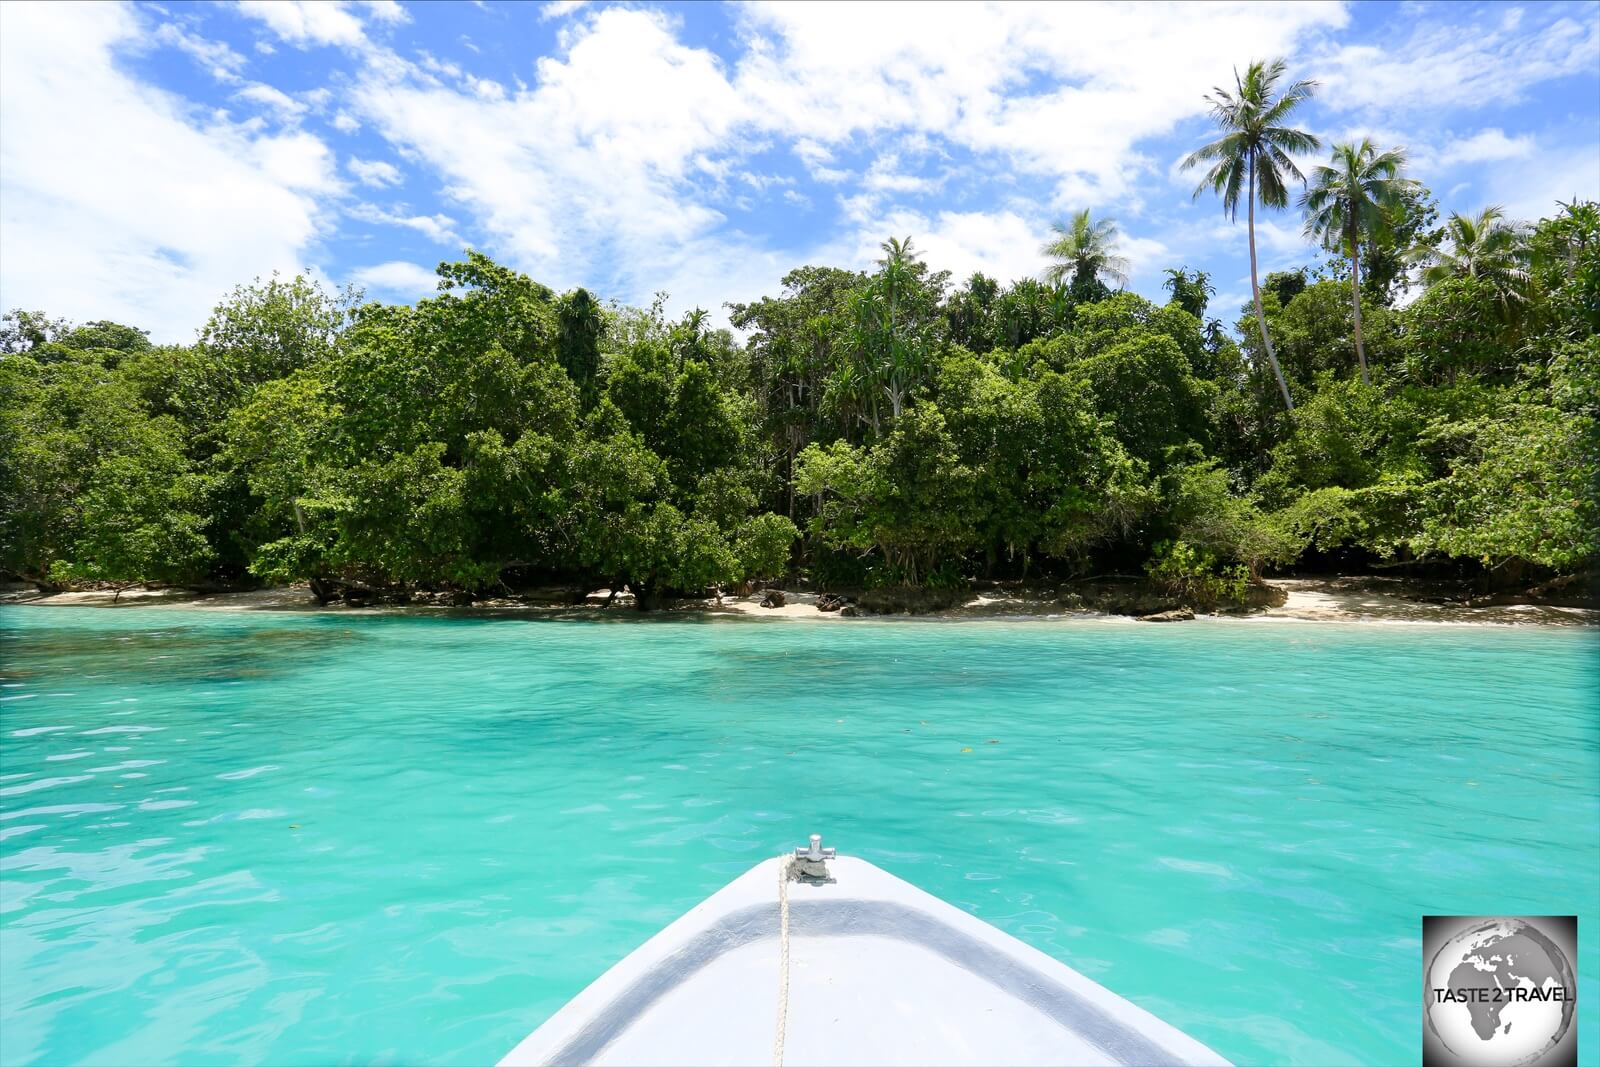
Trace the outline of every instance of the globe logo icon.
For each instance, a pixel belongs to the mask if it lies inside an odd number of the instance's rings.
[[[1573,1022],[1576,994],[1575,971],[1565,952],[1534,925],[1520,918],[1474,920],[1443,942],[1426,968],[1425,1017],[1429,1035],[1443,1045],[1456,1063],[1481,1067],[1536,1064],[1560,1043]]]

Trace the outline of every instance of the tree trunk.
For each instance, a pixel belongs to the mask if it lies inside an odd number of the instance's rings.
[[[794,463],[796,452],[796,444],[794,432],[792,427],[787,427],[786,433],[788,449],[786,487],[787,493],[787,516],[793,521],[795,512]]]
[[[1262,304],[1258,279],[1257,257],[1254,228],[1255,200],[1254,159],[1252,155],[1249,165],[1248,237],[1252,291],[1254,306],[1266,354],[1288,410],[1293,410],[1294,404],[1284,376],[1271,344]]]
[[[1352,234],[1351,245],[1354,327],[1354,338],[1363,384],[1370,386],[1370,379],[1364,350],[1360,297],[1359,242]]]

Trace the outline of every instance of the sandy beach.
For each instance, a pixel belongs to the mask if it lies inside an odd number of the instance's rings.
[[[1338,578],[1285,578],[1268,583],[1285,591],[1285,603],[1246,614],[1198,615],[1243,624],[1265,621],[1511,625],[1600,625],[1600,610],[1539,604],[1481,605],[1428,602],[1399,595],[1399,583],[1387,590],[1381,580]],[[525,613],[565,618],[636,618],[630,596],[623,594],[606,606],[609,590],[596,590],[581,604],[551,604],[511,598],[486,598],[465,609],[425,604],[355,606],[339,602],[320,607],[304,584],[211,594],[173,588],[86,591],[41,595],[32,586],[18,585],[0,589],[0,604],[113,608],[178,608],[196,610],[346,612],[365,613],[396,612]],[[816,592],[788,591],[782,607],[763,607],[761,593],[684,602],[649,616],[696,615],[734,619],[779,620],[834,624],[858,622],[865,618],[907,618],[903,616],[847,616],[818,610]],[[1134,624],[1134,618],[1068,611],[1042,593],[1014,594],[987,591],[975,593],[959,607],[916,617],[928,619],[1120,619]]]

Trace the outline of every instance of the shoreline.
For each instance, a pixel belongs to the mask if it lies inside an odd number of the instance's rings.
[[[655,620],[678,618],[791,621],[832,624],[875,619],[946,621],[1051,621],[1116,620],[1139,623],[1135,617],[1069,609],[1041,594],[975,593],[959,607],[916,615],[864,615],[852,617],[817,610],[818,593],[788,591],[784,607],[762,608],[760,594],[689,601],[648,613],[635,612],[627,595],[605,608],[608,590],[598,590],[578,604],[536,603],[510,598],[488,598],[466,608],[432,604],[318,605],[305,585],[292,585],[239,592],[200,593],[184,589],[129,589],[116,596],[112,591],[96,590],[42,595],[25,586],[0,590],[0,605],[64,607],[183,609],[209,611],[266,611],[299,613],[517,615],[560,619]],[[1242,623],[1283,622],[1508,626],[1600,626],[1600,609],[1542,604],[1482,605],[1428,602],[1405,598],[1371,580],[1299,578],[1270,581],[1285,594],[1284,603],[1243,614],[1196,614],[1196,619]]]

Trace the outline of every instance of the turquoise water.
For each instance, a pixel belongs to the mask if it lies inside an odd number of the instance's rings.
[[[1420,915],[1579,913],[1581,1057],[1594,1063],[1600,1043],[1600,636],[1591,631],[1287,624],[891,623],[586,622],[117,609],[5,608],[0,625],[0,1063],[480,1063],[494,1060],[603,969],[721,884],[813,830],[1047,951],[1243,1063],[1407,1063],[1419,1059]]]

